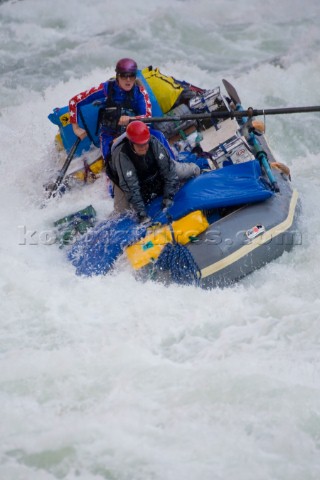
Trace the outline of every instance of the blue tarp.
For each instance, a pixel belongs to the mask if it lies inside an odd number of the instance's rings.
[[[229,166],[203,174],[187,182],[176,194],[174,198],[174,205],[167,211],[174,221],[196,210],[207,210],[263,201],[271,197],[273,193],[263,180],[260,165],[256,159],[252,161]],[[156,215],[156,219],[159,221],[165,220],[165,216],[157,212],[156,207],[159,211],[159,205],[155,206],[151,205],[151,216]]]

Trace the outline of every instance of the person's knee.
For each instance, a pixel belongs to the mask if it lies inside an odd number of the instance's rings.
[[[192,169],[193,175],[191,176],[195,177],[199,176],[201,172],[200,167],[196,164],[192,163],[189,165],[192,165]]]
[[[177,175],[180,181],[186,180],[191,178],[199,176],[201,171],[199,167],[199,166],[194,163],[190,162],[191,163],[185,163],[175,162]]]

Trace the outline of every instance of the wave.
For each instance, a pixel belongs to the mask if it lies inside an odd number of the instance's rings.
[[[320,222],[318,213],[320,149],[318,140],[319,114],[276,116],[266,118],[268,140],[278,160],[290,165],[292,180],[301,196],[304,214],[301,225],[301,245],[233,287],[209,291],[137,281],[123,261],[111,276],[88,279],[78,278],[58,248],[42,241],[55,220],[93,203],[101,220],[113,209],[103,178],[83,189],[75,189],[40,210],[44,183],[56,168],[53,152],[56,129],[46,118],[54,107],[64,106],[72,95],[113,75],[115,61],[121,56],[134,55],[142,67],[151,63],[165,72],[208,89],[220,84],[223,77],[236,86],[244,107],[265,108],[319,104],[319,1],[309,1],[307,8],[298,0],[219,1],[161,0],[111,3],[100,0],[64,1],[0,1],[0,40],[3,56],[0,84],[0,132],[1,274],[0,397],[3,435],[0,471],[7,480],[22,478],[127,478],[152,479],[272,478],[276,476],[285,480],[312,478],[319,469],[319,369],[319,300]]]

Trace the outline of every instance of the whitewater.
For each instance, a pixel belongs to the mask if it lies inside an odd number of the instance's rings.
[[[303,208],[299,244],[290,252],[230,288],[205,291],[189,286],[164,286],[153,282],[139,283],[123,258],[112,273],[104,277],[80,278],[57,245],[49,241],[54,220],[92,204],[102,221],[113,209],[103,176],[91,185],[75,189],[41,207],[44,195],[43,184],[57,172],[54,138],[57,128],[46,118],[53,108],[65,106],[72,96],[112,76],[117,59],[127,56],[135,58],[139,66],[156,65],[161,71],[208,89],[220,85],[223,77],[235,86],[245,107],[263,108],[320,105],[319,77],[320,65],[320,5],[318,0],[240,0],[142,0],[114,2],[109,0],[0,0],[0,203],[1,207],[0,284],[1,325],[0,334],[0,478],[6,480],[318,480],[320,476],[320,297],[320,209],[320,113],[271,116],[266,118],[267,138],[276,158],[290,167],[293,185],[298,189]]]

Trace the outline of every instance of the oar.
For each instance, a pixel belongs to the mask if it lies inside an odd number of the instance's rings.
[[[61,170],[60,171],[58,176],[56,180],[52,186],[50,187],[50,191],[47,198],[50,200],[51,196],[55,196],[65,176],[71,162],[75,154],[77,148],[81,140],[79,137],[77,139],[71,148],[71,149]]]
[[[227,80],[223,79],[222,81],[227,93],[232,101],[235,105],[236,106],[237,104],[241,104],[241,101],[239,96],[236,90]]]
[[[207,119],[216,118],[237,118],[269,115],[290,114],[299,113],[320,112],[320,105],[316,106],[296,107],[283,108],[263,109],[254,109],[250,107],[246,110],[236,111],[238,110],[230,111],[215,111],[208,113],[190,114],[177,116],[153,117],[147,117],[139,119],[145,123],[174,121],[195,120]]]

